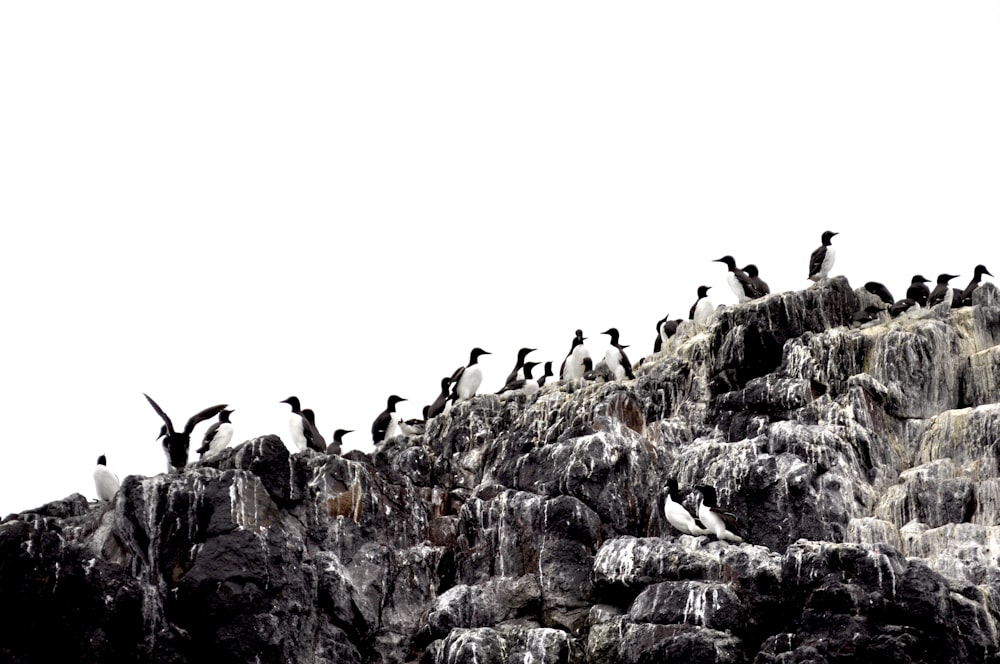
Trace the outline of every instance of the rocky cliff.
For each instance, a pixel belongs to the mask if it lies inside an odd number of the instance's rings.
[[[576,664],[587,662],[975,662],[1000,660],[1000,478],[997,443],[1000,430],[1000,293],[989,283],[977,290],[972,308],[934,308],[852,329],[850,316],[873,297],[838,278],[805,291],[779,294],[719,312],[713,326],[684,331],[637,369],[634,381],[552,384],[533,397],[480,395],[430,422],[424,436],[392,438],[370,455],[293,454],[273,435],[254,439],[177,475],[126,478],[111,505],[94,505],[77,495],[10,518],[0,525],[0,601],[4,606],[0,658],[4,662],[284,662],[336,664],[379,662]],[[736,545],[676,533],[663,518],[664,483],[673,476],[683,489],[712,484],[745,525],[748,543]]]

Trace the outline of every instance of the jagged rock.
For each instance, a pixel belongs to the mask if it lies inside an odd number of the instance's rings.
[[[628,381],[577,381],[548,385],[536,395],[478,395],[429,422],[423,435],[385,440],[370,454],[293,453],[275,436],[258,437],[173,476],[126,477],[111,504],[90,504],[79,494],[8,517],[0,526],[0,595],[8,638],[0,639],[0,660],[14,662],[295,662],[328,664],[493,662],[563,664],[594,662],[1000,662],[1000,452],[1000,292],[989,282],[974,291],[972,307],[925,309],[851,328],[851,315],[872,297],[840,276],[800,292],[779,293],[736,307],[720,307],[715,322],[703,328],[686,325]],[[685,491],[706,482],[743,522],[747,542],[738,545],[675,533],[662,514],[668,476]]]

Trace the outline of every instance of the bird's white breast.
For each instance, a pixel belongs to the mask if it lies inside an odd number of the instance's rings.
[[[118,489],[120,485],[118,477],[104,465],[98,465],[95,469],[94,474],[95,486],[98,499],[106,502],[111,500]]]

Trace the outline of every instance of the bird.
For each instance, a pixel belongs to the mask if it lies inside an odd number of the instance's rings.
[[[233,432],[233,427],[229,419],[230,414],[235,411],[228,409],[224,409],[219,414],[219,419],[216,423],[212,424],[206,432],[202,444],[196,451],[200,456],[200,460],[208,459],[218,454],[228,446],[232,438]]]
[[[696,536],[712,534],[700,520],[696,519],[682,503],[682,499],[675,478],[669,478],[666,485],[667,495],[664,506],[664,511],[667,521],[677,530],[683,533]]]
[[[524,374],[524,378],[515,378],[507,382],[505,385],[497,394],[503,394],[509,392],[519,392],[530,395],[538,391],[539,387],[537,380],[532,377],[532,369],[540,363],[536,362],[525,362],[523,366]]]
[[[547,360],[544,364],[544,372],[542,376],[536,380],[539,388],[543,388],[546,383],[547,378],[554,376],[552,369],[552,362]]]
[[[832,237],[840,233],[829,231],[825,231],[822,235],[822,245],[812,252],[809,264],[809,274],[808,278],[814,282],[818,282],[827,278],[835,260],[835,251],[831,244]]]
[[[928,299],[928,306],[934,306],[942,302],[947,302],[950,309],[954,296],[953,289],[949,286],[948,281],[960,275],[951,275],[943,273],[938,276],[935,288],[931,292]]]
[[[697,514],[699,519],[711,533],[721,540],[726,540],[736,543],[744,542],[744,537],[739,533],[740,529],[737,517],[732,513],[725,510],[717,504],[716,488],[705,485],[697,485],[696,489],[701,495],[699,502]]]
[[[537,349],[534,349],[525,347],[518,350],[517,360],[514,368],[507,377],[504,384],[505,386],[521,376],[521,371],[525,363],[526,356]]]
[[[300,452],[303,451],[309,447],[309,440],[307,436],[308,425],[302,411],[299,399],[293,395],[280,402],[285,403],[290,405],[292,414],[289,419],[289,423],[290,433],[293,444],[297,447]]]
[[[691,308],[689,314],[689,319],[694,321],[698,326],[704,326],[708,324],[714,314],[715,310],[714,304],[707,298],[708,291],[712,287],[703,285],[698,287],[698,298]]]
[[[613,327],[601,333],[611,336],[610,342],[611,346],[605,353],[605,362],[608,366],[616,380],[621,380],[625,378],[634,379],[635,377],[631,367],[631,363],[625,353],[625,349],[629,346],[619,344],[619,331]]]
[[[326,449],[326,454],[334,454],[339,455],[341,453],[343,442],[343,436],[354,431],[352,430],[336,429],[333,434],[333,439]]]
[[[217,415],[226,408],[227,404],[220,404],[204,409],[188,419],[183,430],[179,432],[175,431],[170,419],[155,401],[143,392],[144,396],[163,421],[158,438],[163,438],[162,445],[167,458],[167,472],[178,473],[186,466],[190,444],[190,435],[198,424]]]
[[[469,363],[463,367],[459,367],[453,374],[451,378],[452,384],[451,398],[453,402],[469,399],[475,395],[482,381],[482,371],[477,360],[483,355],[487,355],[491,353],[477,347],[471,351]]]
[[[438,397],[429,405],[425,419],[431,419],[438,416],[445,411],[448,401],[450,391],[451,377],[447,376],[441,379],[441,391]]]
[[[895,301],[892,295],[885,285],[879,282],[870,281],[864,284],[864,289],[871,294],[877,296],[886,304],[892,305]]]
[[[864,324],[875,320],[881,312],[887,310],[884,308],[874,304],[867,306],[863,309],[856,311],[852,316],[852,327],[859,327]]]
[[[755,264],[748,264],[743,269],[749,278],[756,291],[759,293],[758,297],[762,297],[771,293],[770,289],[767,283],[760,278],[758,269]]]
[[[303,431],[306,438],[307,447],[318,452],[325,452],[327,445],[325,438],[320,433],[315,421],[315,413],[310,409],[302,409],[302,416],[305,421]]]
[[[570,351],[560,367],[560,380],[572,380],[582,378],[585,373],[593,369],[593,363],[589,353],[582,343],[587,339],[583,336],[582,330],[578,329],[575,334]]]
[[[104,502],[110,502],[119,488],[120,484],[118,477],[107,467],[106,456],[102,454],[97,458],[97,465],[94,471],[94,478],[96,491],[98,500]]]
[[[424,418],[413,418],[406,420],[398,419],[397,423],[403,435],[412,436],[422,435],[425,431],[426,419],[430,406],[424,406],[422,413]]]
[[[378,443],[388,438],[391,438],[394,433],[395,424],[392,416],[398,403],[407,400],[396,395],[391,395],[387,401],[387,408],[381,413],[377,417],[372,424],[371,431],[374,443]]]
[[[889,309],[890,317],[895,318],[913,308],[920,308],[920,304],[913,298],[905,298],[894,303]]]
[[[664,325],[669,318],[669,312],[665,317],[657,321],[656,328],[657,335],[654,342],[653,353],[659,353],[662,349],[662,345],[667,338],[665,334]]]
[[[980,264],[975,267],[974,276],[967,287],[961,292],[960,302],[961,306],[972,306],[972,293],[980,284],[983,275],[993,276],[984,265]]]
[[[716,259],[712,262],[721,262],[725,264],[729,271],[727,278],[730,288],[737,297],[739,303],[744,303],[750,300],[763,295],[757,291],[748,275],[742,270],[736,267],[735,259],[731,255],[727,255],[719,259]]]
[[[906,298],[913,300],[922,307],[926,307],[931,290],[925,285],[931,281],[918,274],[913,276],[909,287],[906,292]]]

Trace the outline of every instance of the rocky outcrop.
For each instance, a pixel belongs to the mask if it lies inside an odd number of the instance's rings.
[[[421,437],[393,437],[370,455],[291,454],[275,436],[258,437],[177,475],[126,478],[112,504],[97,507],[78,495],[8,518],[0,527],[0,598],[6,613],[0,660],[12,662],[114,662],[517,663],[652,662],[979,662],[1000,660],[1000,532],[1000,479],[997,444],[1000,427],[1000,293],[989,283],[976,290],[973,307],[951,310],[938,307],[852,329],[850,316],[872,296],[838,278],[801,292],[783,293],[721,311],[704,330],[682,330],[660,354],[644,359],[633,381],[556,383],[533,397],[482,395],[431,421]],[[744,523],[748,542],[738,545],[678,534],[664,521],[662,508],[668,476],[685,489],[709,483]]]

